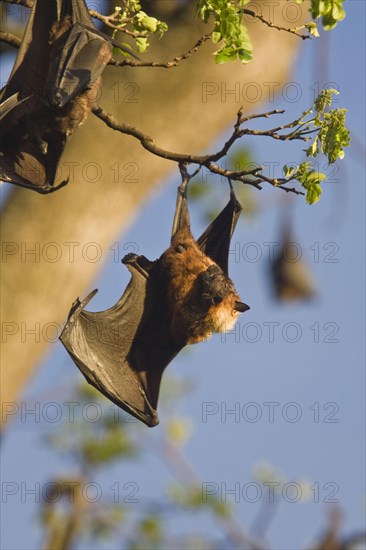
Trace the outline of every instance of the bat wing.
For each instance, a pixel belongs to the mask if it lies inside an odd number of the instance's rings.
[[[158,424],[157,405],[162,374],[165,368],[183,346],[175,345],[168,337],[169,322],[155,263],[151,262],[142,256],[128,255],[123,261],[127,266],[131,274],[131,279],[121,299],[109,309],[94,313],[83,310],[96,291],[91,294],[82,302],[76,301],[60,338],[73,360],[89,382],[117,405],[151,427]]]
[[[35,94],[42,97],[45,80],[48,72],[49,64],[49,33],[52,23],[58,20],[57,1],[50,1],[42,2],[39,0],[35,0],[32,10],[30,14],[18,53],[11,73],[8,82],[0,92],[0,104],[10,97],[15,94],[20,94],[19,99]]]
[[[228,204],[214,220],[197,240],[197,243],[203,252],[219,265],[223,272],[228,276],[228,259],[231,240],[234,231],[242,209],[241,205],[237,200],[234,191],[232,190]]]
[[[15,113],[15,107],[20,107],[20,105],[29,99],[29,96],[22,99],[21,100],[20,95],[19,93],[15,93],[4,101],[0,106],[0,121],[4,121],[6,117],[12,113]]]
[[[57,0],[59,5],[60,13],[60,18],[70,14],[72,17],[73,23],[79,22],[81,24],[93,28],[94,26],[92,19],[89,13],[87,5],[85,0]]]
[[[59,107],[64,107],[68,101],[80,93],[90,88],[93,84],[103,72],[111,56],[112,45],[107,40],[91,29],[87,29],[78,23],[75,23],[69,33],[62,35],[54,45],[57,50],[58,54],[55,58],[55,62],[50,62],[50,68],[45,85],[45,95],[50,103]]]
[[[35,0],[9,81],[0,93],[0,136],[4,144],[0,152],[0,178],[5,181],[30,188],[41,193],[48,193],[56,190],[66,184],[67,180],[55,185],[57,169],[67,141],[66,129],[53,123],[60,112],[58,108],[63,107],[78,93],[88,89],[97,79],[103,71],[111,55],[111,46],[106,38],[100,37],[94,27],[84,0],[53,0],[45,1]],[[71,30],[64,32],[50,48],[49,39],[52,25],[63,20],[68,15],[71,19],[72,25]],[[47,144],[47,152],[42,151],[33,136],[38,127],[42,129],[42,141]],[[26,127],[24,121],[32,121],[33,127]]]
[[[21,99],[19,93],[10,97],[0,105],[0,137],[2,142],[8,146],[0,151],[0,179],[3,181],[30,188],[41,193],[48,193],[56,190],[67,183],[67,179],[59,184],[53,187],[59,162],[66,143],[66,136],[50,124],[42,136],[49,145],[47,155],[43,155],[33,140],[29,139],[14,142],[16,146],[12,146],[12,140],[19,130],[23,120],[30,116],[34,111],[43,107],[43,101],[38,95],[32,95]]]
[[[16,140],[22,125],[22,119],[27,120],[36,111],[44,107],[44,102],[42,98],[49,67],[49,34],[52,23],[58,20],[59,12],[59,0],[43,2],[35,0],[15,63],[7,84],[0,92],[0,135],[4,144],[0,152],[0,176],[1,180],[33,189],[41,193],[47,193],[55,190],[68,182],[63,182],[58,186],[53,187],[59,161],[66,143],[66,136],[54,129],[51,121],[49,131],[49,136],[45,136],[49,143],[48,153],[44,156],[31,139]]]

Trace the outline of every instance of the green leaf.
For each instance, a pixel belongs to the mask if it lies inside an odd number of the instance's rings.
[[[141,19],[140,23],[142,28],[152,33],[155,33],[157,29],[158,24],[158,20],[157,19],[153,17],[146,16]]]
[[[308,30],[310,35],[316,37],[320,37],[317,25],[315,22],[311,22],[305,25]]]
[[[345,126],[346,109],[335,109],[335,110],[325,114],[324,117],[324,122],[319,133],[319,139],[321,143],[321,149],[324,154],[328,156],[328,160],[330,164],[335,162],[339,158],[344,158],[344,152],[343,148],[349,146],[350,142],[350,135],[349,131]]]
[[[136,45],[139,52],[140,53],[144,53],[147,49],[149,45],[148,40],[146,37],[140,37],[136,38]]]
[[[322,190],[320,183],[326,179],[326,175],[315,170],[311,168],[311,162],[304,162],[299,165],[295,176],[298,181],[302,183],[303,188],[307,191],[306,196],[306,202],[311,205],[317,203],[321,196]]]
[[[314,103],[315,108],[318,114],[319,115],[323,114],[324,110],[325,112],[326,107],[330,107],[332,104],[333,99],[332,95],[339,95],[339,91],[336,90],[331,88],[332,89],[323,89],[317,98]]]
[[[295,172],[295,167],[290,167],[286,165],[283,168],[283,172],[286,178],[288,178],[292,176]]]
[[[318,185],[311,185],[313,186],[309,186],[306,196],[306,202],[310,205],[314,204],[319,201],[322,190],[320,186]]]
[[[212,39],[213,43],[217,43],[222,42],[221,48],[215,53],[215,61],[218,64],[239,59],[244,63],[251,61],[253,48],[248,31],[242,20],[243,16],[241,11],[244,5],[248,4],[248,0],[240,0],[236,2],[233,0],[200,0],[197,7],[197,13],[206,23],[211,15],[215,21],[214,31],[212,34]]]
[[[213,32],[212,35],[212,41],[213,43],[217,43],[221,40],[222,36],[220,32]]]
[[[322,23],[325,30],[329,30],[335,27],[345,16],[345,12],[343,8],[343,0],[311,0],[311,7],[310,9],[313,19],[322,18]]]
[[[216,53],[216,55],[215,60],[216,64],[221,64],[229,61],[233,61],[237,59],[237,52],[232,48],[228,46],[224,47],[220,50]]]
[[[305,150],[307,157],[311,156],[315,158],[318,153],[318,136],[316,136],[311,146],[306,150]]]
[[[130,57],[130,54],[128,53],[116,46],[114,46],[112,50],[113,51],[113,55],[118,56],[118,55],[122,55],[126,57]],[[125,43],[122,43],[121,46],[131,49],[131,53],[132,51],[132,49],[130,45]]]

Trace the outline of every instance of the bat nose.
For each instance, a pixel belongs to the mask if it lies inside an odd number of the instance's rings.
[[[242,313],[249,310],[251,308],[248,305],[239,301],[236,301],[235,303],[235,307],[234,309],[239,312]]]

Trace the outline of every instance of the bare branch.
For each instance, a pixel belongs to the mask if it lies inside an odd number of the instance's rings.
[[[175,57],[173,60],[165,62],[157,62],[153,61],[149,62],[126,59],[119,61],[112,59],[109,64],[117,67],[122,66],[138,66],[143,67],[166,68],[171,68],[176,66],[182,61],[187,59],[197,52],[200,47],[210,38],[212,33],[208,33],[208,34],[201,36],[194,45],[193,47],[186,52],[180,55]]]
[[[171,152],[163,149],[156,145],[151,137],[145,134],[140,130],[128,124],[119,122],[111,115],[105,112],[100,106],[93,107],[93,113],[105,123],[109,128],[134,137],[139,140],[143,147],[150,152],[158,156],[167,160],[171,160],[177,162],[201,164],[206,162],[210,159],[210,155],[202,156],[189,155]]]
[[[233,171],[222,168],[215,163],[226,155],[232,146],[238,139],[244,135],[256,135],[256,132],[246,129],[240,129],[240,123],[242,115],[242,110],[239,110],[232,134],[220,151],[210,154],[200,156],[189,154],[178,153],[166,150],[155,144],[152,138],[140,130],[125,123],[118,122],[113,116],[107,113],[99,106],[93,107],[93,113],[105,123],[110,128],[121,133],[132,136],[139,140],[142,146],[151,153],[162,158],[176,162],[180,165],[196,164],[200,167],[206,167],[211,173],[220,175],[242,183],[262,189],[261,184],[265,182],[277,188],[297,194],[305,194],[293,188],[288,188],[284,186],[294,178],[284,179],[286,178],[276,179],[268,178],[261,173],[264,167],[258,167],[249,170]],[[250,119],[257,118],[267,118],[273,114],[278,114],[279,110],[275,110],[259,115],[252,115],[246,118]],[[258,135],[271,136],[278,140],[276,132],[271,135],[271,130],[258,132]],[[284,126],[286,129],[289,125]]]
[[[304,40],[312,38],[310,34],[304,35],[300,33],[293,29],[279,26],[269,21],[262,16],[249,9],[244,8],[242,11],[246,14],[249,15],[254,18],[259,20],[266,25],[271,28],[277,29],[279,31],[284,31],[297,36]]]
[[[108,27],[114,30],[116,30],[135,38],[142,37],[146,37],[146,33],[141,33],[130,31],[117,23],[119,22],[115,22],[115,14],[113,14],[106,16],[102,14],[95,10],[89,10],[90,16],[104,23]],[[127,23],[129,20],[123,21]]]
[[[177,66],[182,61],[187,59],[193,55],[198,50],[200,46],[210,38],[211,33],[201,37],[191,49],[184,53],[174,58],[173,60],[165,62],[158,62],[152,61],[148,62],[133,60],[135,59],[126,58],[120,61],[113,59],[107,64],[117,67],[129,66],[134,67],[143,67],[166,68],[168,69]],[[20,48],[21,40],[16,36],[9,33],[0,32],[0,42],[3,42],[15,48]]]

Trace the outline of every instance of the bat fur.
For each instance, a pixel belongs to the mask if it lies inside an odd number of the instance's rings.
[[[167,298],[171,321],[170,329],[172,338],[176,341],[186,344],[194,344],[205,340],[216,332],[223,332],[231,329],[236,322],[239,312],[236,305],[240,300],[232,282],[215,262],[200,250],[190,231],[189,227],[183,227],[176,232],[172,239],[171,245],[158,260],[162,279],[166,282]]]

